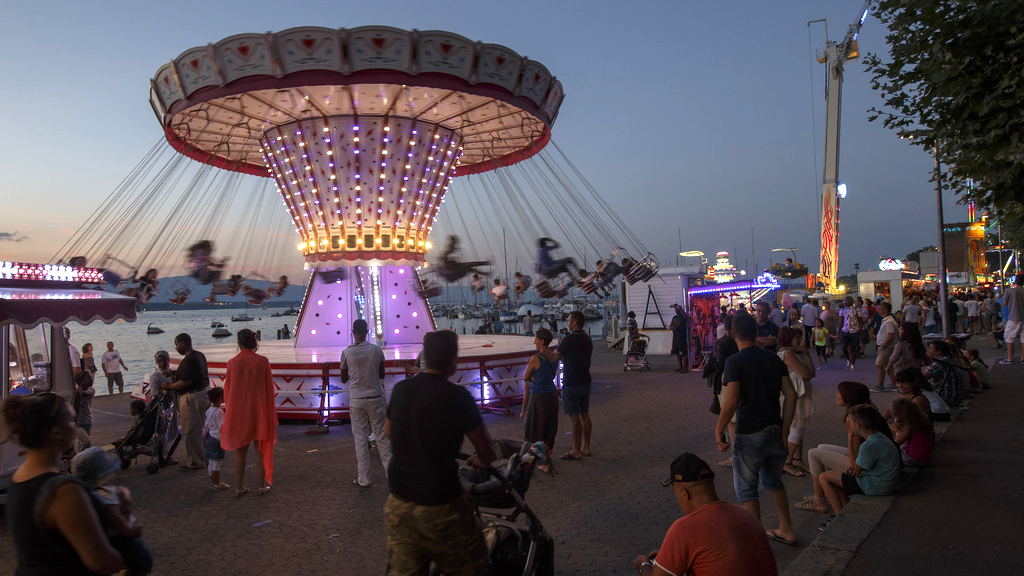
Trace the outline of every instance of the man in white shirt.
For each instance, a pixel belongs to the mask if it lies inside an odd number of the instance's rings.
[[[999,362],[1001,364],[1014,364],[1013,355],[1015,341],[1020,338],[1022,343],[1021,354],[1021,363],[1024,363],[1024,332],[1022,328],[1024,324],[1024,274],[1018,274],[1015,278],[1013,286],[1004,293],[1004,306],[1009,310],[1004,335],[1007,351],[1007,357]]]
[[[121,367],[127,372],[127,368],[122,359],[118,350],[114,349],[114,343],[107,341],[107,350],[102,356],[101,361],[108,384],[108,394],[112,395],[114,384],[117,383],[118,393],[123,393],[123,377]]]
[[[921,308],[918,304],[918,297],[913,297],[907,302],[906,302],[903,308],[903,322],[919,323],[921,315]]]
[[[392,453],[390,441],[385,432],[386,406],[382,381],[385,375],[385,358],[381,348],[367,341],[368,326],[366,320],[358,319],[353,322],[352,332],[354,343],[343,350],[340,358],[342,383],[348,383],[350,418],[357,460],[357,479],[352,482],[362,488],[371,486],[370,467],[370,451],[368,440],[371,428],[386,476]]]
[[[891,313],[892,305],[888,302],[882,302],[878,307],[878,313],[882,318],[876,337],[877,355],[875,363],[878,374],[878,385],[874,388],[878,391],[895,391],[895,384],[892,373],[890,375],[890,388],[886,389],[884,383],[887,367],[896,343],[898,332],[898,327]]]
[[[971,334],[980,334],[979,312],[981,307],[981,303],[978,299],[978,296],[968,296],[968,298],[965,302],[965,309],[967,310],[968,322],[968,332]]]
[[[815,326],[816,321],[820,316],[821,311],[817,308],[817,300],[811,299],[800,308],[801,321],[804,327],[804,331],[805,347],[809,350],[813,351],[813,347],[811,344],[812,338],[811,334]]]

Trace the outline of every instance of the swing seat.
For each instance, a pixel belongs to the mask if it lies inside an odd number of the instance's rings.
[[[258,306],[262,304],[265,300],[267,298],[267,294],[262,290],[255,289],[251,289],[245,293],[247,302],[251,305]]]
[[[436,286],[430,286],[417,290],[417,293],[423,298],[432,298],[440,296],[442,292],[442,287],[434,285]]]
[[[625,276],[626,281],[631,285],[641,282],[648,282],[656,276],[660,268],[657,261],[649,254],[632,266]]]
[[[583,280],[578,283],[578,286],[588,295],[598,293],[598,288],[594,281],[590,279],[586,279],[588,280]]]
[[[345,279],[347,275],[345,268],[336,268],[336,269],[324,271],[319,271],[318,273],[321,279],[325,283],[333,283],[341,281]]]
[[[601,271],[598,272],[598,273],[603,284],[610,284],[618,275],[622,274],[623,270],[621,266],[614,262],[608,262]]]
[[[535,289],[538,295],[542,298],[557,298],[558,292],[555,288],[553,288],[548,280],[540,280],[535,285]]]

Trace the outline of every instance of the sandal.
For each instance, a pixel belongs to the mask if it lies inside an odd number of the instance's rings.
[[[812,496],[810,498],[796,503],[794,508],[801,510],[827,514],[828,512],[828,507],[825,498]]]
[[[796,477],[804,477],[806,474],[791,463],[784,465],[783,473]]]
[[[222,491],[231,488],[231,486],[225,483],[221,482],[222,483],[211,485],[211,490],[214,491]]]
[[[810,470],[801,459],[794,459],[791,464],[791,465],[805,473],[810,473]]]
[[[235,498],[240,497],[245,495],[249,493],[249,489],[244,487],[242,488],[236,490]]]
[[[259,488],[257,491],[257,496],[264,496],[269,494],[271,486],[266,486]]]
[[[730,459],[722,461],[717,462],[717,465],[724,468],[732,468],[733,464],[733,462],[731,458]]]

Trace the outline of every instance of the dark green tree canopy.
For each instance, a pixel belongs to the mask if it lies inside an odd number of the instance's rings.
[[[983,0],[975,2],[952,0],[879,0],[872,12],[887,28],[888,55],[869,54],[864,61],[872,77],[872,87],[880,93],[885,104],[871,111],[871,120],[881,119],[885,126],[899,133],[919,131],[928,134],[914,142],[931,149],[937,144],[940,158],[949,171],[947,184],[964,200],[975,200],[979,205],[991,207],[1002,213],[1017,211],[1024,200],[1024,3],[1020,0]]]

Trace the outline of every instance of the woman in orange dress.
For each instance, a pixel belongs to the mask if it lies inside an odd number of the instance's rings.
[[[237,486],[236,497],[249,493],[244,484],[244,477],[247,453],[250,444],[254,443],[258,453],[257,466],[259,478],[258,496],[268,494],[272,483],[273,465],[273,447],[277,440],[277,420],[274,397],[275,389],[268,359],[256,353],[259,343],[253,330],[243,329],[236,334],[240,352],[228,362],[224,384],[226,412],[221,432],[221,444],[224,450],[236,450],[235,470]]]

